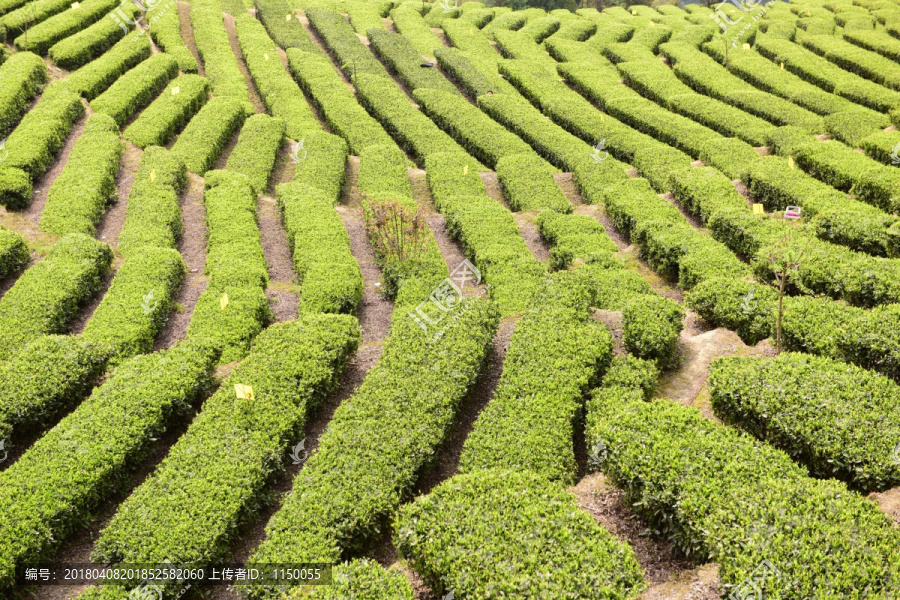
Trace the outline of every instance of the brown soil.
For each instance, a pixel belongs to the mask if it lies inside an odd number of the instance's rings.
[[[549,256],[550,246],[544,238],[540,235],[536,222],[537,212],[518,212],[513,214],[514,221],[526,245],[537,260],[545,264],[549,262]]]
[[[441,42],[444,46],[449,47],[453,47],[442,28],[436,28],[432,27],[431,30],[434,34]]]
[[[563,173],[555,173],[553,176],[556,183],[570,203],[576,206],[585,204],[585,202],[575,183],[573,174],[569,172],[565,172]]]
[[[605,325],[610,332],[613,338],[613,350],[615,356],[620,356],[626,354],[626,350],[623,342],[624,328],[622,312],[609,310],[594,309],[592,316],[594,320]]]
[[[407,173],[412,189],[414,199],[419,207],[427,213],[433,213],[437,212],[432,194],[427,181],[425,170],[414,167],[407,167]]]
[[[479,172],[481,179],[485,186],[488,196],[508,209],[510,208],[503,194],[501,185],[500,185],[498,176],[495,172],[489,171],[487,172]]]
[[[597,205],[585,205],[575,206],[574,213],[577,214],[591,216],[599,221],[603,226],[606,233],[621,251],[625,249],[630,245],[626,237],[621,234],[612,224],[611,220],[602,208]]]
[[[267,113],[266,109],[261,97],[253,82],[239,46],[234,16],[223,13],[223,18],[225,29],[228,35],[231,48],[234,55],[237,60],[238,67],[243,75],[249,91],[250,101],[258,113]]]
[[[747,187],[741,181],[736,179],[732,181],[738,193],[742,195],[747,201],[749,206],[752,204],[752,198]]]
[[[458,243],[450,237],[446,230],[446,222],[444,216],[438,213],[434,213],[427,217],[427,222],[435,237],[436,242],[448,268],[448,271],[452,271],[466,259],[465,255]]]
[[[100,289],[93,295],[87,303],[80,307],[75,316],[69,323],[69,329],[72,334],[77,335],[81,334],[105,295],[111,284],[116,272],[122,261],[121,259],[116,259],[110,272],[106,277],[103,282]]]
[[[770,155],[770,151],[769,151],[768,147],[763,146],[761,147],[754,147],[754,149],[760,157],[761,156],[766,156]]]
[[[276,156],[276,161],[267,186],[266,194],[272,197],[276,197],[276,188],[279,184],[291,181],[294,176],[296,167],[290,156],[294,145],[288,144],[284,144]]]
[[[117,249],[118,239],[125,221],[127,210],[127,199],[134,181],[134,177],[138,169],[142,154],[142,150],[129,142],[125,142],[125,147],[122,157],[116,183],[116,198],[103,216],[97,228],[96,237],[108,243],[113,249]]]
[[[286,233],[281,222],[281,215],[275,199],[269,196],[260,196],[257,213],[262,244],[270,280],[266,293],[271,307],[276,316],[276,322],[297,319],[300,297],[300,290],[293,267],[292,257]]]
[[[204,179],[189,172],[187,187],[181,198],[182,221],[184,233],[178,243],[178,250],[181,254],[188,270],[175,296],[176,308],[155,340],[154,350],[171,347],[177,342],[184,339],[193,309],[207,284],[207,277],[203,274],[206,258],[206,243],[207,231],[205,219],[205,207],[203,203],[203,193]]]
[[[197,61],[199,75],[205,76],[205,69],[197,48],[190,18],[190,2],[178,1],[177,7],[180,25],[181,36],[189,50]]]
[[[676,370],[662,375],[657,385],[657,396],[667,398],[688,406],[694,405],[706,383],[710,363],[714,358],[739,354],[754,354],[753,349],[744,344],[734,332],[723,328],[719,328],[699,334],[686,329],[682,331],[679,342],[679,365]]]
[[[345,179],[341,194],[340,204],[348,208],[361,209],[362,206],[360,193],[357,186],[360,161],[359,157],[355,156],[349,156],[346,166],[345,173]]]
[[[236,146],[241,132],[242,127],[235,131],[232,137],[224,147],[218,156],[213,166],[213,170],[221,170],[226,168],[228,158]]]
[[[607,483],[603,473],[591,473],[568,490],[575,495],[581,508],[590,514],[602,525],[619,539],[632,547],[644,571],[646,580],[652,585],[664,582],[676,575],[694,567],[691,561],[678,554],[666,539],[652,534],[646,528],[643,522],[631,509],[627,504],[624,492]]]
[[[75,122],[66,139],[65,143],[48,170],[38,177],[34,183],[31,203],[22,213],[27,219],[35,224],[39,223],[40,216],[46,203],[51,185],[61,173],[68,162],[68,158],[75,144],[84,131],[88,118],[89,109],[82,117]]]
[[[663,194],[658,194],[658,196],[664,199],[676,207],[685,219],[696,229],[702,231],[706,231],[706,228],[699,218],[688,212],[676,201],[673,193],[669,192]]]
[[[691,162],[691,166],[694,167],[700,167],[705,166],[705,163],[702,161],[700,160],[696,160]]]
[[[357,313],[363,333],[363,345],[381,341],[386,338],[389,332],[393,307],[392,303],[384,298],[381,292],[381,273],[376,264],[374,252],[367,238],[362,210],[343,206],[335,207],[349,235],[351,252],[359,263],[364,283],[363,295]]]
[[[879,493],[873,493],[869,495],[869,498],[876,502],[881,510],[887,514],[900,526],[900,486],[895,488]]]

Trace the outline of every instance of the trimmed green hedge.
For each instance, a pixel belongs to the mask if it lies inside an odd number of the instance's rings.
[[[391,516],[412,493],[414,484],[448,434],[460,404],[486,360],[499,316],[490,303],[479,299],[462,299],[454,310],[453,322],[438,339],[433,330],[425,332],[406,312],[427,299],[436,282],[431,278],[419,282],[416,294],[401,300],[401,310],[395,310],[390,334],[378,363],[368,373],[363,383],[351,397],[341,403],[319,441],[319,445],[293,483],[293,488],[266,527],[266,538],[250,557],[250,562],[303,562],[309,560],[336,562],[342,554],[359,551],[375,540],[382,539]],[[275,597],[275,591],[250,585],[241,591],[251,598]]]
[[[57,42],[49,48],[48,55],[56,65],[63,69],[74,70],[95,59],[111,48],[114,44],[134,30],[130,23],[139,20],[140,10],[133,2],[119,5],[106,15],[90,26]],[[151,31],[156,39],[155,33],[159,27],[158,23]],[[125,15],[127,20],[123,21],[118,11]],[[123,30],[120,23],[125,23],[127,30]]]
[[[429,156],[438,153],[455,152],[464,154],[465,150],[425,115],[413,106],[403,91],[388,77],[359,74],[355,82],[358,93],[357,97],[359,101],[382,125],[403,150],[414,156],[421,167]],[[472,167],[477,170],[487,170],[476,159]]]
[[[345,6],[350,22],[354,29],[358,34],[365,35],[368,30],[374,28],[384,29],[382,18],[381,6],[374,2],[353,2],[351,3],[346,3]]]
[[[889,111],[900,103],[900,94],[845,70],[810,51],[790,41],[769,36],[756,36],[755,49],[761,54],[776,64],[784,64],[784,68],[808,82],[816,85],[827,91],[877,111]],[[833,36],[828,37],[837,41]]]
[[[197,60],[184,41],[181,35],[181,27],[177,4],[159,2],[156,6],[149,8],[146,15],[150,35],[159,48],[176,59],[182,73],[198,73],[199,69]]]
[[[575,426],[582,412],[584,394],[600,380],[612,360],[613,339],[606,327],[592,320],[590,311],[591,291],[575,273],[563,271],[555,273],[538,295],[528,313],[517,322],[504,362],[503,372],[491,400],[478,417],[464,444],[458,470],[465,473],[494,468],[516,471],[530,471],[548,480],[570,485],[578,479],[574,450]]]
[[[294,266],[301,287],[302,311],[333,313],[354,311],[362,297],[363,281],[359,265],[350,250],[349,236],[338,214],[334,209],[334,198],[314,187],[315,183],[292,182],[277,186],[277,196],[294,261]]]
[[[30,181],[27,186],[14,171],[18,169],[27,173],[30,178],[35,178],[46,171],[62,147],[75,121],[83,115],[84,108],[79,97],[57,87],[51,92],[45,92],[34,108],[27,113],[16,128],[5,141],[6,158],[2,163],[2,172],[7,174],[0,183],[0,203],[11,209],[22,209],[30,203],[31,196]]]
[[[357,101],[355,96],[334,69],[329,58],[318,52],[307,52],[292,48],[287,51],[289,68],[301,87],[312,99],[324,117],[331,131],[345,139],[353,154],[358,155],[369,145],[390,145],[394,143],[384,129]]]
[[[547,53],[545,49],[537,43],[529,36],[521,31],[514,31],[498,30],[494,33],[498,49],[504,58],[526,60],[530,62],[552,66],[553,60]]]
[[[188,408],[208,386],[215,353],[206,346],[182,344],[170,350],[134,358],[123,364],[74,411],[65,418],[0,475],[0,576],[0,588],[11,586],[16,568],[35,560],[48,560],[68,535],[88,520],[101,503],[126,485],[131,470],[138,466],[153,444],[177,417],[184,419]]]
[[[40,225],[42,230],[60,235],[71,233],[93,234],[108,204],[116,197],[116,179],[123,150],[118,128],[113,118],[101,113],[96,113],[90,116],[82,134],[75,144],[61,173],[55,180],[49,190],[45,207],[41,214]]]
[[[666,276],[677,279],[684,289],[690,289],[695,285],[707,279],[722,277],[742,278],[750,274],[749,268],[738,260],[725,246],[715,241],[706,233],[696,230],[688,223],[675,206],[656,195],[647,181],[643,179],[630,179],[602,191],[586,190],[589,196],[599,195],[615,227],[630,237],[632,241],[641,247],[641,254],[654,269]]]
[[[798,41],[806,48],[824,57],[841,68],[894,90],[900,90],[900,68],[895,61],[864,49],[834,36],[827,36],[805,35]]]
[[[182,215],[178,197],[186,182],[186,170],[182,162],[164,148],[156,146],[149,146],[143,151],[139,168],[129,194],[125,221],[119,237],[117,249],[120,254],[127,257],[138,254],[146,247],[167,248],[175,249],[178,238],[182,235]]]
[[[366,559],[355,559],[349,562],[337,565],[332,570],[332,585],[314,587],[308,596],[300,586],[287,593],[291,599],[316,600],[415,600],[414,592],[407,577],[400,569],[394,568],[386,569],[376,562]]]
[[[479,67],[480,60],[474,54],[461,52],[455,48],[442,47],[435,50],[435,55],[440,66],[446,76],[459,84],[468,95],[474,98],[492,92],[515,93],[515,89],[496,73],[495,61],[487,60],[490,66]]]
[[[240,133],[237,144],[229,156],[227,162],[226,169],[246,176],[253,190],[258,194],[265,193],[270,175],[275,165],[277,154],[283,143],[285,126],[284,121],[264,114],[257,114],[251,116],[245,121]]]
[[[76,405],[87,396],[105,372],[110,351],[105,345],[85,341],[73,336],[41,336],[21,350],[12,360],[0,364],[0,439],[7,439],[24,431],[41,431],[48,428],[60,413]]]
[[[58,84],[90,100],[98,96],[126,72],[151,56],[151,45],[149,39],[143,35],[135,39],[126,36],[98,58],[81,67],[76,71],[65,78]]]
[[[870,205],[849,199],[846,195],[831,187],[814,179],[791,165],[781,157],[763,157],[751,164],[746,172],[744,181],[753,197],[771,211],[782,211],[789,205],[800,206],[803,210],[803,216],[811,220],[811,224],[820,238],[847,246],[874,255],[894,254],[886,230],[898,219]]]
[[[14,42],[15,47],[21,51],[30,51],[42,55],[46,55],[48,51],[55,43],[80,31],[106,16],[118,4],[118,0],[85,0],[76,6],[70,6],[65,10],[39,23],[28,28],[26,33],[17,37]]]
[[[295,168],[293,181],[308,184],[327,193],[335,204],[340,197],[346,174],[346,165],[348,154],[348,147],[341,137],[321,131],[312,135],[300,145],[295,145],[293,151],[298,159]],[[394,145],[394,151],[401,152]]]
[[[665,43],[660,48],[661,53],[675,64],[673,71],[679,79],[687,82],[694,90],[725,102],[777,125],[795,125],[811,133],[820,133],[825,129],[821,117],[784,99],[759,90],[751,84],[732,74],[715,60],[691,45],[683,43]]]
[[[422,67],[422,57],[416,50],[408,39],[398,34],[390,33],[383,28],[375,28],[367,32],[370,42],[370,47],[381,59],[394,74],[412,91],[424,88],[439,90],[450,94],[459,95],[458,89],[438,71],[432,68]]]
[[[0,281],[4,281],[8,277],[19,271],[27,265],[30,260],[30,252],[24,239],[21,235],[0,226]]]
[[[237,58],[232,50],[223,20],[222,9],[218,0],[198,0],[190,4],[190,17],[197,50],[203,63],[205,76],[210,80],[211,88],[214,95],[221,98],[230,98],[239,102],[243,110],[249,115],[255,111],[249,100],[249,93],[245,79],[238,66]]]
[[[576,260],[590,262],[595,258],[601,258],[605,255],[616,253],[618,249],[614,242],[609,238],[601,224],[591,216],[562,214],[555,211],[544,211],[536,218],[540,235],[550,243],[550,265],[552,269],[566,269]]]
[[[297,48],[305,52],[321,53],[318,47],[312,40],[302,24],[295,15],[293,7],[285,0],[253,0],[257,15],[271,38],[278,46],[285,49],[292,48]]]
[[[567,171],[575,171],[578,165],[591,159],[592,147],[545,117],[525,99],[506,94],[482,95],[478,99],[478,106],[495,120],[530,144],[540,155],[557,168]],[[613,159],[606,162],[617,162]]]
[[[6,39],[10,40],[27,30],[36,28],[39,24],[71,7],[71,3],[66,0],[37,0],[21,6],[4,14],[0,19],[0,32],[4,32]]]
[[[725,327],[736,332],[745,343],[752,345],[774,334],[778,295],[770,286],[759,284],[744,280],[723,277],[705,281],[696,286],[686,297],[687,306],[698,313],[704,320],[716,327]]]
[[[528,309],[538,292],[546,273],[543,265],[535,259],[522,238],[509,210],[489,197],[471,159],[464,155],[445,153],[438,153],[429,157],[426,163],[426,175],[437,209],[445,215],[448,232],[460,242],[481,272],[486,282],[491,286],[490,293],[504,315]]]
[[[208,231],[207,256],[205,269],[210,279],[195,308],[187,333],[187,338],[209,340],[222,350],[222,364],[241,359],[246,353],[252,340],[273,318],[264,292],[268,282],[268,274],[257,221],[257,198],[245,176],[227,171],[212,171],[206,174],[204,198]]]
[[[241,126],[247,115],[242,104],[233,98],[217,96],[208,101],[189,122],[172,147],[173,154],[183,161],[189,171],[202,175],[212,167],[225,146]]]
[[[319,36],[340,65],[341,70],[350,78],[354,79],[359,75],[364,73],[373,75],[386,76],[387,71],[378,60],[360,41],[352,27],[343,16],[331,10],[311,6],[306,12],[310,25]]]
[[[275,45],[260,22],[248,14],[237,17],[236,22],[240,47],[252,79],[271,115],[284,120],[286,136],[296,140],[303,139],[305,135],[321,129],[301,90],[284,67]]]
[[[108,245],[81,234],[69,234],[55,244],[46,257],[24,272],[0,300],[0,324],[4,333],[0,341],[0,360],[9,359],[22,348],[41,334],[64,333],[67,324],[74,316],[80,305],[86,302],[100,287],[110,268],[113,256]]]
[[[116,273],[111,285],[84,330],[82,337],[87,340],[108,344],[114,348],[116,362],[135,355],[152,351],[155,338],[165,324],[174,305],[173,297],[182,281],[186,268],[179,253],[173,249],[144,246],[139,252],[129,256]]]
[[[142,149],[154,145],[164,145],[177,133],[181,131],[190,120],[202,107],[207,102],[209,90],[209,81],[198,75],[186,75],[173,79],[159,95],[124,132],[124,138]]]
[[[92,559],[104,562],[155,563],[168,559],[176,563],[204,565],[226,558],[239,525],[259,509],[265,484],[280,470],[293,441],[301,437],[309,415],[335,388],[339,378],[362,338],[357,320],[350,315],[304,315],[295,321],[273,325],[258,337],[245,360],[233,369],[215,394],[203,403],[203,409],[155,471],[120,507],[95,544]],[[237,398],[235,385],[251,385],[253,399]]]
[[[499,169],[498,164],[502,158],[517,155],[521,157],[532,157],[532,167],[536,162],[542,171],[551,168],[544,161],[539,159],[529,145],[460,96],[430,89],[418,89],[412,94],[422,109],[431,119],[463,145],[470,154],[491,167]]]
[[[854,31],[846,30],[841,38],[845,41],[870,51],[875,52],[895,62],[900,60],[900,41],[884,31]]]
[[[813,480],[783,452],[703,417],[698,411],[667,400],[644,401],[624,393],[598,395],[589,405],[586,435],[589,448],[601,445],[607,450],[601,467],[616,485],[625,489],[627,503],[683,552],[699,561],[717,561],[724,592],[747,589],[747,577],[766,559],[781,575],[759,582],[762,592],[773,597],[801,598],[816,594],[824,598],[849,597],[865,586],[876,594],[894,590],[900,568],[900,532],[873,502],[851,492],[840,482]]]
[[[454,11],[445,14],[440,3],[434,3],[425,20],[421,15],[419,7],[409,3],[403,3],[391,11],[390,15],[398,32],[408,39],[415,49],[420,53],[426,56],[433,56],[434,50],[444,45],[439,38],[431,31],[430,27],[439,27],[442,17],[447,16],[454,18],[459,15]],[[438,20],[431,19],[432,15],[438,15]]]
[[[742,357],[719,358],[711,363],[709,381],[712,407],[720,418],[783,450],[808,467],[813,476],[840,479],[865,492],[886,490],[900,483],[900,465],[892,463],[891,454],[900,436],[900,388],[888,378],[846,363],[804,354],[784,353],[773,359]]]
[[[528,471],[509,471],[492,469],[454,477],[402,509],[394,527],[394,544],[435,593],[468,598],[515,597],[526,591],[548,600],[568,598],[622,600],[635,597],[646,587],[641,568],[632,549],[579,508],[572,494]]]
[[[527,154],[507,154],[496,163],[496,172],[506,199],[513,211],[548,209],[562,213],[572,213],[572,206],[552,177],[555,170],[539,157],[531,152]]]
[[[5,82],[0,92],[0,138],[5,138],[13,129],[27,111],[32,101],[41,90],[48,77],[47,68],[39,56],[29,52],[16,52],[0,66],[0,79]]]

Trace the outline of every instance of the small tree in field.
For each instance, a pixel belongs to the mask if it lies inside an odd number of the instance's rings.
[[[384,263],[398,262],[402,263],[420,257],[425,251],[427,225],[424,212],[419,208],[414,209],[392,200],[370,200],[366,211],[368,235],[378,255]]]
[[[769,267],[774,275],[778,290],[778,308],[776,330],[776,351],[780,354],[782,346],[783,298],[787,287],[792,277],[797,274],[807,254],[807,247],[811,238],[804,235],[805,241],[800,245],[796,236],[788,232],[774,244],[767,259]]]

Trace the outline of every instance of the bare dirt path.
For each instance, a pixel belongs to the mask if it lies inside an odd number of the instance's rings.
[[[191,52],[198,64],[198,74],[205,77],[205,69],[197,48],[190,18],[190,2],[178,1],[177,6],[181,36],[190,52]]]
[[[270,306],[276,317],[277,322],[297,319],[300,298],[300,290],[293,267],[292,256],[286,233],[281,221],[281,215],[274,197],[264,195],[259,197],[257,213],[262,244],[270,280],[266,293]]]
[[[179,240],[178,249],[188,269],[180,287],[175,295],[176,308],[155,340],[154,350],[167,348],[184,339],[193,310],[201,294],[205,290],[208,279],[204,272],[206,257],[206,244],[207,230],[205,218],[205,206],[203,202],[203,193],[204,179],[189,172],[187,185],[180,200],[184,233]]]
[[[126,218],[128,197],[132,188],[142,155],[141,149],[126,140],[116,180],[116,196],[98,225],[96,233],[97,238],[107,243],[115,250]]]
[[[223,20],[226,31],[228,35],[230,44],[240,70],[244,77],[247,87],[249,91],[250,101],[258,113],[266,114],[267,110],[259,92],[256,87],[252,79],[248,68],[244,59],[239,45],[235,23],[235,17],[231,15],[223,13]]]

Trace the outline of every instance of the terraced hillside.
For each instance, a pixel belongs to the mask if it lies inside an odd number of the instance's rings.
[[[15,599],[417,600],[778,598],[783,600],[895,598],[900,591],[900,0],[837,0],[564,10],[513,10],[472,1],[278,0],[0,1],[0,368],[0,597]],[[30,585],[26,569],[78,563],[219,568],[228,565],[335,565],[328,586],[131,580],[111,584]]]

